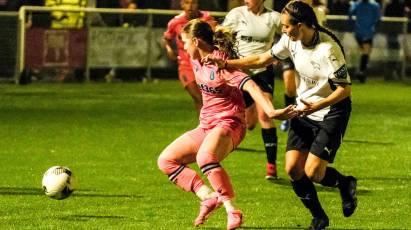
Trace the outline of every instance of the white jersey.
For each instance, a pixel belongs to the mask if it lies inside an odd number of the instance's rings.
[[[293,41],[285,34],[281,37],[280,41],[273,46],[271,50],[273,56],[283,60],[290,56],[294,63],[296,72],[295,78],[297,87],[297,107],[305,106],[299,99],[303,99],[309,102],[315,102],[323,99],[329,96],[335,90],[335,85],[342,84],[352,84],[347,70],[344,56],[341,49],[334,39],[324,32],[319,32],[317,40],[312,47],[306,47],[302,45],[301,41]],[[324,117],[329,111],[329,106],[308,115],[309,118],[318,121],[322,121]]]
[[[260,54],[266,52],[273,44],[275,33],[281,34],[280,15],[279,13],[266,8],[264,10],[261,14],[257,15],[247,9],[247,6],[242,6],[232,9],[226,16],[223,25],[232,29],[237,34],[236,36],[238,43],[238,48],[240,57],[244,57],[256,54]],[[265,70],[265,68],[262,69],[252,70],[254,74]]]

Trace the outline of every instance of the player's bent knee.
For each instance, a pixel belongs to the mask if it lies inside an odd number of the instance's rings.
[[[219,163],[218,156],[217,158],[216,154],[211,153],[207,152],[199,152],[196,157],[196,161],[199,167],[201,168],[206,165],[215,163]]]
[[[314,182],[319,183],[322,179],[324,177],[324,173],[326,172],[322,172],[319,167],[306,167],[305,169],[305,173],[310,180]]]
[[[174,160],[167,159],[163,157],[159,157],[157,161],[158,168],[165,174],[168,175],[172,173],[181,166]]]
[[[286,172],[292,180],[297,180],[301,178],[304,174],[304,170],[294,165],[286,165]]]

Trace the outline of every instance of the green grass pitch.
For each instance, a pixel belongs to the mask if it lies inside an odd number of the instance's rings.
[[[9,85],[0,85],[0,229],[194,229],[192,223],[200,206],[196,197],[177,188],[157,169],[157,156],[165,146],[185,131],[194,128],[198,121],[190,98],[177,81],[161,81],[155,84],[130,83],[117,84],[34,84],[25,86]],[[363,85],[353,84],[353,111],[344,142],[337,155],[334,166],[343,173],[355,175],[358,179],[358,208],[351,218],[343,218],[338,191],[317,186],[319,196],[330,219],[330,229],[406,229],[411,227],[411,135],[411,86],[404,83],[390,83],[379,81],[371,81]],[[248,133],[240,148],[231,154],[223,163],[231,177],[237,195],[236,202],[245,215],[244,229],[304,229],[310,224],[310,215],[293,193],[283,169],[286,134],[279,131],[279,149],[278,160],[281,180],[273,184],[264,180],[266,156],[263,150],[259,127]],[[50,199],[41,192],[41,178],[46,169],[54,165],[65,165],[71,168],[77,177],[79,188],[68,199],[59,201]],[[225,210],[219,209],[201,229],[224,229],[226,224]],[[282,81],[276,81],[276,107],[283,106]]]

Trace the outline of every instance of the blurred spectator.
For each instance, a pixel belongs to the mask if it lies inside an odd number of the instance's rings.
[[[386,62],[386,65],[384,77],[387,80],[392,80],[398,78],[400,73],[401,65],[399,58],[400,54],[400,45],[398,35],[399,37],[399,31],[397,32],[391,32],[387,33],[387,40],[388,50],[390,55],[388,58],[389,61]],[[401,0],[392,0],[386,5],[385,9],[384,16],[391,17],[402,17],[406,16],[409,11],[408,7],[406,7],[405,2]]]
[[[52,28],[80,28],[84,26],[84,21],[85,13],[83,12],[78,13],[78,12],[53,11],[51,14],[52,18]],[[87,2],[86,0],[46,0],[45,5],[51,7],[59,6],[73,9],[86,6]]]
[[[356,16],[354,27],[355,36],[360,48],[361,57],[360,59],[359,70],[356,75],[356,76],[361,83],[365,83],[367,77],[366,72],[370,54],[371,55],[373,38],[375,33],[375,28],[381,17],[380,9],[380,4],[372,0],[359,0],[358,2],[354,2],[351,6],[349,12],[349,21],[354,22],[352,16]]]
[[[350,7],[350,0],[334,0],[331,5],[330,8],[329,14],[334,15],[348,15]]]

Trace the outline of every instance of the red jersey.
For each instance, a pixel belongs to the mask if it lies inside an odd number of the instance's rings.
[[[191,69],[190,61],[190,57],[188,53],[184,50],[184,44],[181,38],[181,32],[183,27],[189,22],[189,18],[186,16],[185,12],[182,12],[182,13],[176,16],[172,19],[170,20],[168,24],[167,29],[164,33],[164,38],[170,40],[171,40],[175,39],[178,51],[178,62],[181,68],[182,67],[186,67],[190,69]],[[200,11],[200,19],[209,23],[212,24],[216,21],[214,19],[208,12],[204,11]]]
[[[252,79],[246,74],[237,69],[218,69],[217,65],[209,64],[203,64],[196,60],[192,60],[192,64],[197,84],[202,93],[203,105],[200,114],[200,127],[206,129],[211,129],[218,125],[226,125],[229,127],[235,127],[240,125],[245,127],[245,106],[242,91],[242,87],[246,81]],[[212,56],[226,58],[226,56],[223,52],[215,50]]]

